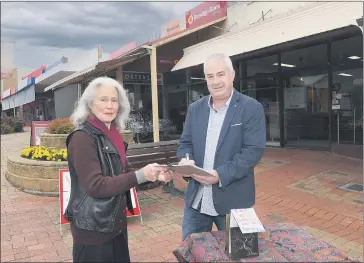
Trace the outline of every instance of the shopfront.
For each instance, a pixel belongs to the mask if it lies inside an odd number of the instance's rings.
[[[201,64],[207,56],[219,50],[223,50],[231,56],[236,73],[235,88],[241,92],[256,99],[263,104],[265,110],[267,130],[267,146],[274,146],[328,150],[337,144],[363,144],[363,132],[362,128],[363,116],[363,37],[361,29],[355,24],[357,19],[363,16],[362,3],[319,3],[313,12],[318,12],[322,9],[320,20],[316,21],[308,12],[292,14],[255,25],[241,32],[219,37],[213,41],[209,41],[187,48],[183,57],[173,70],[177,71],[188,70]],[[326,20],[342,12],[346,13],[352,16],[339,16],[334,22]],[[270,38],[266,39],[268,28],[273,28],[269,31]],[[293,22],[296,30],[289,28]],[[297,30],[302,22],[303,30]],[[297,15],[301,17],[300,21],[296,20]]]
[[[130,118],[132,122],[130,128],[134,133],[136,142],[153,142],[153,116],[152,101],[151,78],[151,72],[123,71],[123,85],[127,93],[131,107]],[[157,74],[157,81],[158,95],[159,107],[160,133],[167,132],[167,128],[163,124],[163,105],[164,101],[163,92],[163,75],[160,73]]]
[[[135,141],[140,142],[153,142],[152,104],[151,79],[151,72],[131,71],[122,71],[121,81],[129,99],[131,110],[129,119],[131,123],[128,128],[132,130],[135,136]],[[164,95],[163,74],[158,72],[157,78],[159,109],[160,129],[161,133],[165,135],[162,139],[167,140],[169,136],[173,136],[175,129],[172,123],[168,123],[168,118],[163,110],[167,101],[166,94]],[[103,75],[117,80],[117,70],[118,69],[106,72]],[[142,66],[137,68],[144,70],[148,67],[148,57],[140,59]],[[135,69],[135,67],[131,67],[127,64],[124,68],[131,68]],[[82,94],[86,86],[87,85],[83,85]]]
[[[26,104],[33,102],[35,99],[35,84],[31,84],[26,86],[21,89],[17,90],[17,92],[12,94],[11,95],[4,98],[2,102],[2,109],[8,117],[9,116],[16,116],[23,119],[23,106]]]
[[[363,94],[362,74],[363,70],[363,38],[359,29],[356,34],[350,34],[342,39],[328,41],[324,44],[316,44],[314,38],[312,44],[304,48],[295,49],[293,44],[289,50],[254,58],[240,59],[234,61],[238,73],[240,68],[241,83],[243,93],[256,99],[263,104],[266,116],[267,134],[267,145],[319,149],[329,149],[332,144],[339,143],[362,144]]]

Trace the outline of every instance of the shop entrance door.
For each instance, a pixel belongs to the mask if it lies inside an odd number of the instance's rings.
[[[285,144],[286,147],[327,150],[330,148],[329,139],[329,117],[328,106],[329,102],[328,81],[327,73],[321,75],[307,76],[303,77],[299,76],[293,76],[283,79],[284,89],[284,112]]]

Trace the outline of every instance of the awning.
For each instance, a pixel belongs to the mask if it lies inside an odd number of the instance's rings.
[[[77,80],[81,78],[85,75],[95,70],[97,64],[80,71],[74,73],[52,84],[44,89],[44,92],[46,92],[49,90],[53,90],[59,87],[68,85],[69,84],[77,82]]]
[[[214,25],[218,23],[227,19],[227,17],[223,17],[223,18],[218,19],[211,22],[207,23],[195,28],[191,29],[185,29],[159,39],[154,41],[150,43],[151,46],[156,47],[161,46],[163,45],[171,42],[198,31],[206,28],[212,25]]]
[[[29,86],[24,88],[18,92],[11,95],[7,97],[2,100],[2,111],[6,110],[21,106],[28,103],[33,102],[35,99],[35,86],[33,85],[29,85]]]
[[[363,2],[321,2],[309,4],[306,8],[289,13],[282,16],[274,17],[250,26],[241,31],[225,34],[215,38],[184,49],[184,55],[174,67],[172,71],[182,69],[201,64],[210,55],[217,52],[222,51],[228,55],[232,56],[276,45],[294,40],[353,25],[357,27],[357,20],[363,17]]]
[[[127,53],[121,57],[116,59],[100,62],[83,70],[74,73],[60,80],[45,88],[44,92],[51,90],[71,84],[79,83],[93,76],[97,76],[103,73],[118,67],[118,66],[126,64],[138,59],[148,54],[148,52],[144,47],[140,47]]]

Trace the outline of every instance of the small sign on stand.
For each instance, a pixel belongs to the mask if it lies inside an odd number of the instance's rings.
[[[32,121],[31,124],[31,131],[30,142],[30,146],[39,146],[41,142],[40,141],[40,135],[45,132],[50,122],[51,121]]]
[[[259,257],[258,233],[265,232],[265,230],[255,211],[252,207],[247,209],[232,209],[231,214],[226,216],[226,243],[225,252],[231,259],[235,260],[239,260],[243,258],[255,257]]]
[[[126,211],[127,217],[131,217],[140,216],[141,223],[144,224],[142,218],[140,207],[137,195],[136,188],[131,188],[133,189],[130,189],[131,198],[133,209],[134,214],[132,214],[127,208]]]
[[[64,214],[68,204],[70,198],[71,190],[71,179],[69,169],[60,169],[59,172],[59,195],[60,217],[60,232],[62,236],[62,225],[67,224],[69,224],[69,221],[65,218]],[[143,222],[140,208],[136,190],[137,189],[133,188],[130,191],[131,195],[131,199],[133,207],[134,214],[132,214],[127,208],[126,211],[127,217],[131,217],[140,216],[141,223],[143,224]]]

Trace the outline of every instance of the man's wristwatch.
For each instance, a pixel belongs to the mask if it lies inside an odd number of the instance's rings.
[[[182,176],[185,181],[188,182],[190,182],[188,181],[192,178],[190,177],[184,177]]]

